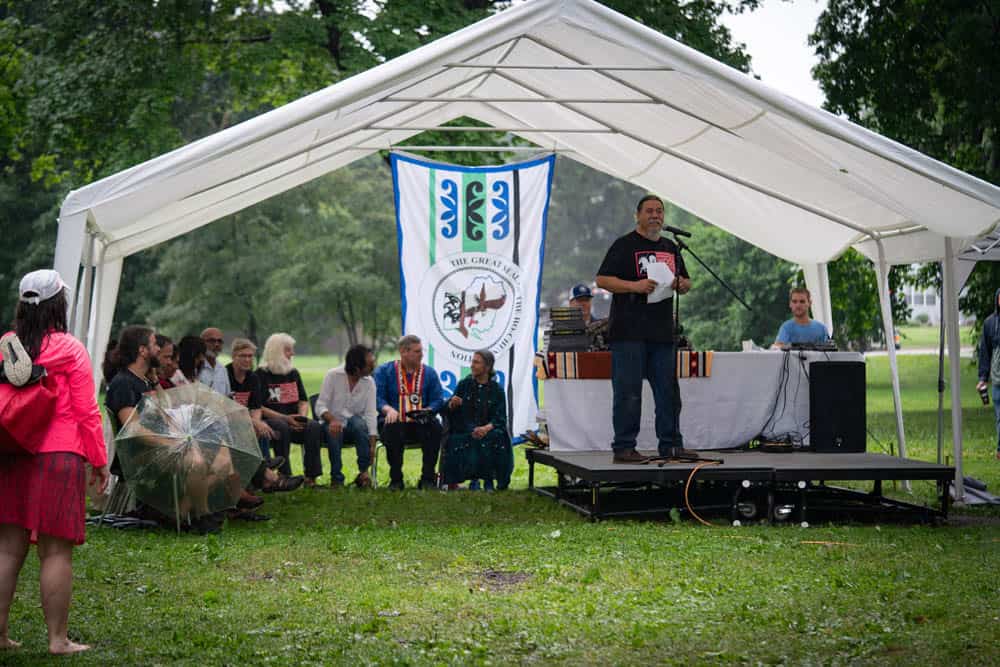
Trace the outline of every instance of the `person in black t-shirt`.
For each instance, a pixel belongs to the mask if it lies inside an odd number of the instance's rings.
[[[116,434],[134,413],[143,396],[155,390],[156,385],[150,379],[150,371],[159,367],[157,337],[152,329],[139,326],[130,326],[122,331],[116,351],[115,363],[120,369],[110,383],[105,400],[106,408]],[[222,448],[210,460],[192,447],[184,455],[183,463],[187,471],[183,482],[179,515],[188,519],[193,529],[202,532],[218,532],[225,517],[220,513],[209,513],[209,494],[220,480],[225,480],[226,490],[235,498],[242,484],[235,472],[228,449]],[[144,444],[169,447],[174,444],[148,431]],[[147,517],[162,518],[159,514],[139,504],[140,513]],[[112,473],[125,477],[116,458]]]
[[[323,427],[320,423],[308,417],[310,407],[307,394],[299,372],[292,365],[295,340],[287,333],[274,333],[265,342],[263,362],[257,371],[263,393],[263,403],[262,412],[266,423],[277,435],[270,442],[276,454],[285,459],[280,471],[286,475],[291,475],[290,458],[290,446],[293,442],[303,445],[303,458],[306,487],[315,486],[315,479],[322,474],[322,464],[320,454]]]
[[[149,379],[150,370],[159,367],[158,354],[160,350],[154,331],[148,327],[132,326],[126,328],[121,332],[118,344],[113,354],[112,365],[118,369],[109,384],[105,399],[106,409],[115,435],[132,414],[144,394],[152,391],[156,388]]]
[[[247,408],[250,414],[255,432],[258,437],[262,455],[266,461],[270,459],[269,442],[278,436],[274,430],[264,421],[262,413],[263,401],[263,390],[260,377],[253,369],[256,347],[252,341],[242,338],[237,338],[232,343],[231,354],[233,361],[225,366],[227,372],[232,399]]]
[[[659,453],[667,457],[682,446],[678,425],[679,415],[674,405],[676,353],[673,342],[673,297],[649,304],[647,298],[658,284],[647,276],[647,267],[654,262],[666,263],[675,277],[671,286],[680,295],[691,289],[689,277],[677,247],[672,241],[660,237],[664,211],[662,199],[654,195],[645,195],[636,206],[636,229],[615,241],[604,258],[596,279],[597,285],[613,293],[607,337],[612,350],[613,423],[614,433],[613,460],[618,463],[637,463],[647,460],[634,449],[640,426],[643,378],[648,380],[654,395],[656,415],[655,422]]]

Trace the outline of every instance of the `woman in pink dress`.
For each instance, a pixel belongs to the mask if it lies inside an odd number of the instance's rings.
[[[35,455],[0,455],[0,651],[20,645],[9,637],[8,620],[18,576],[31,544],[36,544],[40,563],[41,602],[48,632],[49,651],[54,654],[76,653],[90,647],[71,641],[66,634],[72,587],[72,548],[85,540],[85,497],[88,462],[94,472],[93,482],[103,492],[108,480],[107,460],[90,359],[83,345],[67,332],[67,303],[64,283],[55,271],[43,270],[27,274],[22,280],[14,328],[18,338],[4,337],[0,351],[26,353],[33,363],[44,367],[55,384],[58,400],[47,431],[38,434],[41,443]]]

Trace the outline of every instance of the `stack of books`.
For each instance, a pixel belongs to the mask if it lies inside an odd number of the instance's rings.
[[[547,352],[579,352],[589,349],[590,339],[584,323],[581,309],[574,307],[555,307],[550,309],[550,327],[547,333]]]

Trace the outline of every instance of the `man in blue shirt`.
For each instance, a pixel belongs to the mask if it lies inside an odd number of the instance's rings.
[[[390,489],[401,490],[404,486],[402,471],[404,442],[419,442],[423,453],[422,475],[417,488],[434,488],[436,481],[436,467],[442,436],[442,428],[436,416],[444,404],[444,392],[435,369],[422,364],[423,351],[420,338],[414,335],[405,335],[398,342],[400,360],[384,363],[374,371],[379,434],[386,449],[390,470]],[[415,421],[409,414],[417,410],[431,410],[436,415],[428,420]]]
[[[778,335],[771,349],[788,349],[794,344],[820,344],[828,342],[829,338],[826,327],[821,323],[808,317],[811,304],[810,292],[803,287],[796,287],[790,290],[790,307],[793,318],[783,323],[779,330]]]

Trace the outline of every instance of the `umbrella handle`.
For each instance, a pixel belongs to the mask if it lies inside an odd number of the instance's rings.
[[[180,526],[179,505],[177,483],[177,474],[172,474],[173,486],[174,503],[175,513],[175,517],[176,527],[178,535],[181,533]]]

